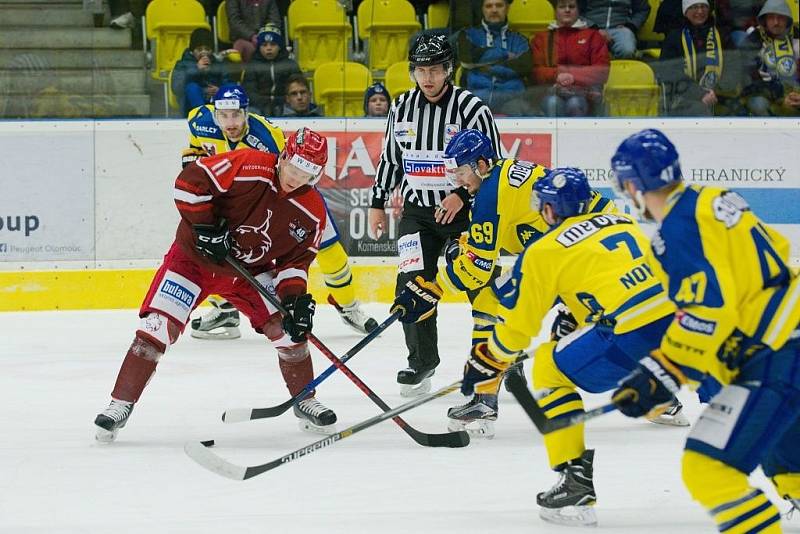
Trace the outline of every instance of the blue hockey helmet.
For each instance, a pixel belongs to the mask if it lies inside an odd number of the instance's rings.
[[[469,164],[474,170],[479,159],[484,159],[490,164],[497,156],[490,140],[484,133],[474,129],[466,129],[460,131],[454,135],[446,147],[444,157],[444,164],[446,169],[451,172],[462,165]]]
[[[622,142],[611,160],[611,164],[616,176],[614,184],[618,194],[625,191],[624,182],[632,181],[636,190],[643,193],[658,190],[670,184],[680,181],[682,176],[677,150],[670,140],[660,131],[655,129],[645,129],[629,137]]]
[[[532,208],[536,211],[540,211],[545,204],[551,204],[556,216],[562,219],[582,214],[587,212],[592,196],[592,192],[585,174],[579,168],[565,167],[548,170],[543,177],[536,181],[533,187]]]
[[[236,110],[241,109],[246,110],[249,105],[249,99],[247,94],[242,86],[238,84],[225,84],[219,88],[214,96],[213,101],[216,110]]]

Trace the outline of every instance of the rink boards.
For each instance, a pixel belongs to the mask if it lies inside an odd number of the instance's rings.
[[[172,199],[172,185],[180,168],[179,153],[186,144],[186,122],[181,120],[145,121],[40,121],[0,123],[0,137],[7,148],[0,193],[0,310],[92,309],[138,307],[159,260],[171,242],[178,217]],[[543,120],[545,119],[498,119],[504,154],[552,166],[565,165],[581,167],[594,187],[610,195],[610,155],[626,135],[647,126],[663,129],[679,147],[684,175],[689,182],[737,189],[765,221],[776,226],[792,240],[794,251],[800,250],[800,130],[800,121],[793,119],[754,120],[620,119]],[[327,134],[329,141],[329,162],[321,183],[345,244],[353,258],[358,299],[389,303],[393,295],[395,268],[393,239],[375,243],[365,236],[369,191],[382,146],[384,121],[362,119],[275,120],[287,133],[304,124]],[[325,293],[318,271],[311,269],[311,289],[322,297]],[[389,237],[396,237],[396,219],[390,216]]]

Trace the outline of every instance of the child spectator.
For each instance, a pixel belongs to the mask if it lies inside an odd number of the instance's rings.
[[[287,80],[294,74],[301,74],[300,68],[296,62],[289,58],[279,27],[272,25],[267,25],[259,32],[257,40],[258,49],[251,61],[247,65],[243,82],[244,89],[250,96],[250,110],[255,113],[265,115],[275,115],[280,113],[285,101],[285,92]]]
[[[375,82],[366,89],[364,99],[364,112],[366,117],[387,117],[391,98],[385,86],[379,82]]]
[[[212,53],[213,47],[213,38],[211,32],[204,28],[198,28],[193,31],[190,37],[190,44],[174,67],[172,75],[172,89],[181,105],[183,115],[187,116],[190,110],[196,107],[210,103],[213,96],[222,85],[230,82],[226,68],[222,61],[217,60]]]
[[[230,35],[234,48],[239,51],[244,62],[249,62],[257,47],[257,40],[260,28],[268,24],[281,28],[282,20],[275,0],[227,0],[226,7],[230,31]]]
[[[308,83],[302,74],[294,74],[287,79],[285,91],[285,102],[282,112],[282,117],[323,117],[322,108],[311,101],[311,93]]]
[[[532,76],[537,85],[548,85],[548,94],[542,99],[541,108],[545,115],[578,117],[595,114],[599,111],[603,85],[607,81],[609,73],[609,52],[605,40],[598,29],[589,27],[585,21],[579,18],[579,11],[577,0],[558,0],[555,13],[556,19],[545,31],[536,33],[531,40],[531,47],[533,51],[533,69]]]
[[[785,0],[768,0],[758,14],[759,26],[751,32],[742,46],[749,83],[743,91],[748,109],[752,115],[763,116],[796,116],[800,114],[800,82],[798,65],[800,50],[797,39],[792,37],[793,18],[790,9]]]

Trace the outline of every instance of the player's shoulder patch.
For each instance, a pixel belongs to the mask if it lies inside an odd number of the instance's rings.
[[[532,177],[537,166],[532,163],[520,160],[512,160],[510,164],[506,167],[505,175],[510,186],[516,188],[520,187]]]
[[[189,128],[192,135],[199,137],[205,137],[217,139],[223,139],[222,133],[214,121],[213,116],[213,112],[209,106],[201,106],[191,111],[188,120]]]
[[[711,201],[711,207],[715,219],[723,223],[726,228],[732,228],[739,222],[746,211],[750,211],[749,204],[742,196],[735,192],[727,190],[723,190],[720,194],[714,196]]]
[[[283,132],[277,127],[263,117],[256,115],[249,115],[248,120],[248,132],[245,137],[245,141],[248,146],[255,148],[264,152],[280,153],[285,143]]]

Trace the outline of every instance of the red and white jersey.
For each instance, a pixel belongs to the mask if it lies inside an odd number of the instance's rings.
[[[233,242],[231,255],[255,275],[269,270],[274,272],[273,282],[279,297],[306,292],[308,267],[317,254],[326,220],[326,212],[322,197],[314,187],[304,186],[287,194],[281,188],[277,174],[278,155],[251,149],[243,149],[198,159],[196,165],[189,165],[180,173],[175,182],[174,199],[182,218],[175,237],[183,249],[197,257],[206,267],[221,274],[236,276],[236,272],[227,264],[217,265],[195,250],[194,224],[212,224],[225,217]]]

